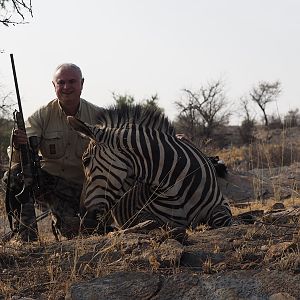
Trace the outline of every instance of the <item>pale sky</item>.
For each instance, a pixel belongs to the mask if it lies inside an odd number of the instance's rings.
[[[233,111],[238,110],[239,98],[247,93],[260,81],[272,82],[279,80],[282,84],[282,93],[276,104],[268,106],[266,111],[284,113],[299,106],[300,94],[299,80],[300,60],[300,0],[294,0],[108,0],[88,0],[84,1],[66,0],[32,0],[34,18],[27,17],[30,24],[6,27],[0,24],[0,50],[6,50],[0,57],[0,84],[8,92],[14,89],[9,53],[14,55],[25,118],[41,106],[56,98],[51,81],[54,69],[59,63],[70,62],[80,65],[85,79],[85,83],[82,97],[100,106],[106,106],[113,103],[112,93],[133,95],[137,101],[158,93],[159,105],[165,109],[165,113],[172,119],[178,113],[174,102],[180,100],[183,94],[181,89],[186,88],[196,91],[207,82],[222,79],[225,84],[226,94]],[[257,109],[257,119],[261,115]]]

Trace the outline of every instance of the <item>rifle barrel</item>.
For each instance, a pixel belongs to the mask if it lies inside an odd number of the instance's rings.
[[[23,117],[23,115],[21,101],[19,90],[18,84],[16,71],[15,66],[13,54],[10,54],[11,63],[13,72],[14,81],[16,92],[17,99],[18,103],[19,111]]]

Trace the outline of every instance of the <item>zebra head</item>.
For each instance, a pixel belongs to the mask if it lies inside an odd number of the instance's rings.
[[[86,209],[90,212],[97,211],[98,214],[103,216],[103,221],[105,224],[110,215],[111,209],[114,205],[115,200],[122,191],[123,182],[127,175],[127,166],[120,159],[120,153],[116,153],[115,149],[107,140],[107,136],[105,130],[99,125],[92,125],[82,122],[74,117],[68,116],[68,123],[77,131],[82,135],[90,139],[90,142],[86,150],[83,154],[82,159],[85,176],[85,180],[83,186],[83,203]]]

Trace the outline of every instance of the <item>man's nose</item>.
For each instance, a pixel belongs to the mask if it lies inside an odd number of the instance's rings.
[[[70,87],[72,85],[68,82],[65,82],[63,86],[64,89],[66,89]]]

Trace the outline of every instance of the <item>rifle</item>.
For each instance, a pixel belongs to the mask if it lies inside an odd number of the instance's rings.
[[[23,185],[22,190],[17,194],[12,197],[10,194],[11,190],[11,158],[10,161],[10,166],[8,172],[8,176],[6,192],[6,209],[11,229],[14,233],[16,231],[13,227],[12,222],[12,218],[15,217],[16,209],[19,220],[19,227],[20,233],[24,232],[28,232],[28,238],[33,239],[37,239],[37,228],[34,204],[35,200],[35,194],[41,191],[42,186],[41,179],[41,172],[40,157],[38,153],[38,138],[32,135],[29,139],[29,143],[19,145],[20,157],[21,173],[19,174],[19,178]],[[19,90],[13,54],[10,54],[11,63],[12,67],[14,80],[19,111],[14,111],[14,118],[17,128],[23,130],[26,135],[26,131]],[[13,150],[13,148],[11,144],[11,154]],[[18,203],[15,203],[17,199]],[[27,219],[29,216],[30,220]]]

